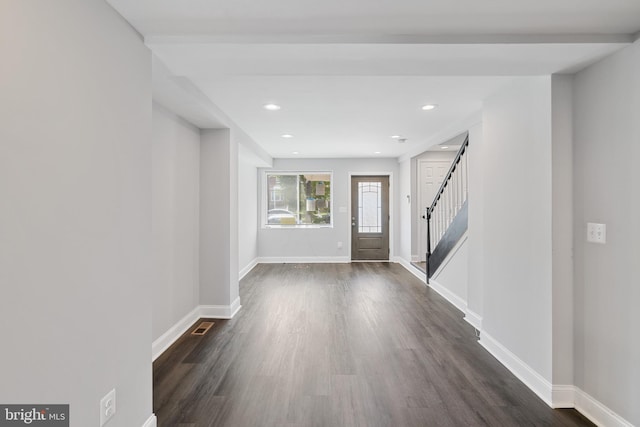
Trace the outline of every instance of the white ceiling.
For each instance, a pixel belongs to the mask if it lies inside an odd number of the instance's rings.
[[[354,35],[410,35],[527,34],[626,34],[640,31],[640,2],[633,0],[539,0],[532,1],[500,0],[288,0],[257,1],[253,0],[192,0],[186,1],[164,0],[110,0],[109,2],[144,35],[194,34],[243,35],[287,34]]]
[[[220,107],[235,119],[236,123],[264,146],[275,157],[347,157],[372,156],[378,150],[383,157],[396,157],[404,153],[409,147],[440,130],[446,124],[472,115],[482,107],[480,101],[503,83],[504,78],[494,77],[463,78],[459,77],[336,76],[235,76],[197,80],[199,85],[207,95],[219,102]],[[283,107],[280,111],[266,111],[261,106],[268,102],[274,102]],[[427,112],[421,110],[421,106],[428,103],[442,104],[438,109]],[[408,139],[403,145],[392,138],[393,134]],[[282,138],[281,134],[292,134],[293,138]]]
[[[547,0],[531,2],[504,0],[335,1],[279,0],[260,2],[245,0],[194,0],[178,2],[171,0],[107,0],[142,34],[156,57],[154,68],[154,99],[201,127],[238,127],[274,157],[400,157],[438,143],[463,129],[472,117],[477,117],[484,99],[503,85],[520,76],[574,72],[631,42],[640,28],[640,0]],[[281,111],[269,112],[261,107],[271,102],[281,105]],[[419,108],[426,103],[438,104],[440,108],[426,113]],[[389,137],[396,134],[408,138],[404,145]],[[280,137],[286,133],[294,135],[290,140]]]

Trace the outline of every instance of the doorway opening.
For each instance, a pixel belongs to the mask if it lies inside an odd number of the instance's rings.
[[[390,221],[389,206],[389,176],[384,174],[379,176],[351,176],[351,259],[357,261],[361,260],[382,261],[388,261],[390,252],[389,239],[389,225]]]

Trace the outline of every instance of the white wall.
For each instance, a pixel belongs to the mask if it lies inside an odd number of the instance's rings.
[[[483,194],[471,197],[482,197],[484,205],[484,233],[483,334],[488,334],[548,382],[552,379],[552,348],[551,337],[552,304],[551,219],[552,184],[551,163],[551,77],[533,77],[516,80],[485,101],[483,115]]]
[[[398,198],[400,227],[399,228],[399,243],[396,255],[408,263],[412,261],[411,257],[412,251],[412,214],[416,200],[412,192],[412,180],[411,169],[412,159],[401,161],[398,166],[399,170],[399,193]]]
[[[0,279],[0,334],[2,341],[0,401],[4,403],[69,403],[72,426],[94,426],[99,424],[99,401],[110,389],[116,388],[118,407],[109,427],[141,426],[152,413],[151,328],[151,69],[150,54],[137,33],[102,0],[39,2],[19,0],[0,2],[0,56],[2,75],[0,86]]]
[[[633,425],[640,425],[640,341],[637,337],[640,323],[640,262],[640,227],[638,223],[640,208],[640,136],[640,42],[637,43],[577,74],[574,81],[574,165],[575,325],[575,378],[577,386],[625,418]],[[607,244],[586,243],[586,222],[598,222],[607,224]]]
[[[445,289],[448,295],[452,295],[454,300],[460,309],[465,309],[467,304],[468,274],[469,259],[468,254],[468,237],[464,236],[433,276],[432,280]]]
[[[151,295],[153,306],[153,340],[158,338],[198,305],[199,281],[199,174],[200,130],[159,105],[153,104],[153,171],[152,192],[153,268],[153,291]]]
[[[240,274],[245,273],[254,265],[258,257],[258,245],[257,241],[258,237],[258,197],[258,168],[248,156],[244,154],[245,149],[241,149],[239,158],[238,181],[238,194],[241,195],[238,200],[238,230],[239,258],[238,262]]]
[[[552,79],[552,247],[552,277],[553,287],[552,292],[553,310],[552,314],[553,340],[553,385],[574,384],[573,371],[573,259],[573,182],[572,178],[573,170],[572,148],[573,142],[573,134],[572,75],[554,75]]]
[[[367,172],[385,174],[392,174],[390,206],[391,212],[391,256],[395,254],[395,248],[399,246],[399,220],[395,216],[399,210],[397,205],[398,195],[398,164],[396,159],[273,159],[273,170],[292,171],[333,171],[333,189],[332,187],[334,228],[292,229],[270,228],[259,227],[258,234],[259,256],[264,260],[268,259],[317,257],[337,261],[345,261],[350,259],[350,250],[349,245],[351,229],[349,214],[349,194],[350,190],[349,173]],[[263,205],[264,191],[264,169],[261,169],[259,194],[261,210]],[[338,249],[337,242],[343,242],[343,249]],[[347,212],[343,213],[339,212],[340,207],[346,208]],[[263,221],[261,213],[258,220]]]
[[[209,129],[201,131],[200,174],[200,304],[230,308],[235,303],[239,303],[238,271],[238,148],[229,129]]]
[[[468,255],[467,312],[466,319],[478,330],[482,330],[482,323],[484,291],[484,243],[486,238],[484,228],[484,195],[486,191],[484,185],[484,166],[483,129],[482,124],[477,124],[469,129],[469,145],[467,150],[468,160],[469,185],[468,206]]]

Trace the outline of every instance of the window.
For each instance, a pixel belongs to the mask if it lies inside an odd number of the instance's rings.
[[[358,233],[382,233],[382,182],[358,182],[358,197],[359,203],[358,208],[359,228]]]
[[[270,226],[282,226],[319,227],[332,225],[331,200],[332,172],[282,172],[274,173],[268,172],[266,176],[266,218],[265,225]]]

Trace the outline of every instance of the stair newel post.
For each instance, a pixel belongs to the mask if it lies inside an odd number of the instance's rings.
[[[431,215],[432,211],[431,208],[427,208],[426,212],[427,230],[427,241],[426,264],[426,283],[429,284],[430,270],[429,261],[431,254]]]

